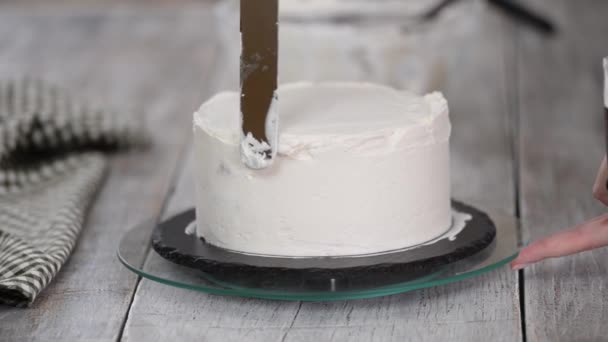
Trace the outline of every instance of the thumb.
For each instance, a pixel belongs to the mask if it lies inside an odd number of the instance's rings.
[[[510,265],[514,269],[520,269],[544,259],[569,255],[608,245],[608,214],[604,214],[581,224],[571,229],[563,231],[551,236],[532,243],[521,251],[519,257]]]

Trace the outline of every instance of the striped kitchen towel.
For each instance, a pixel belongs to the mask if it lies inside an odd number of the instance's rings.
[[[15,306],[29,306],[54,277],[71,253],[82,227],[87,209],[102,181],[106,164],[104,153],[145,142],[144,136],[130,117],[94,108],[74,100],[62,90],[39,81],[26,79],[17,81],[0,82],[0,303]]]

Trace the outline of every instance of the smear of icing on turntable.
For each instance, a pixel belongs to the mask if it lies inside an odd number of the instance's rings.
[[[196,221],[193,221],[187,226],[185,230],[185,234],[190,236],[192,235],[196,235]]]

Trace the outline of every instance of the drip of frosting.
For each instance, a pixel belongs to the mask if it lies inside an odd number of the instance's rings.
[[[187,226],[184,233],[189,236],[197,234],[196,233],[196,221],[193,221]]]

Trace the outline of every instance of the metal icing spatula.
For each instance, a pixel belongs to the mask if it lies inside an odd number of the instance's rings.
[[[276,153],[278,138],[278,116],[276,91],[277,87],[278,45],[278,0],[241,0],[240,7],[242,49],[240,74],[241,80],[241,114],[242,118],[241,159],[246,166],[253,169],[262,169],[271,165]]]

